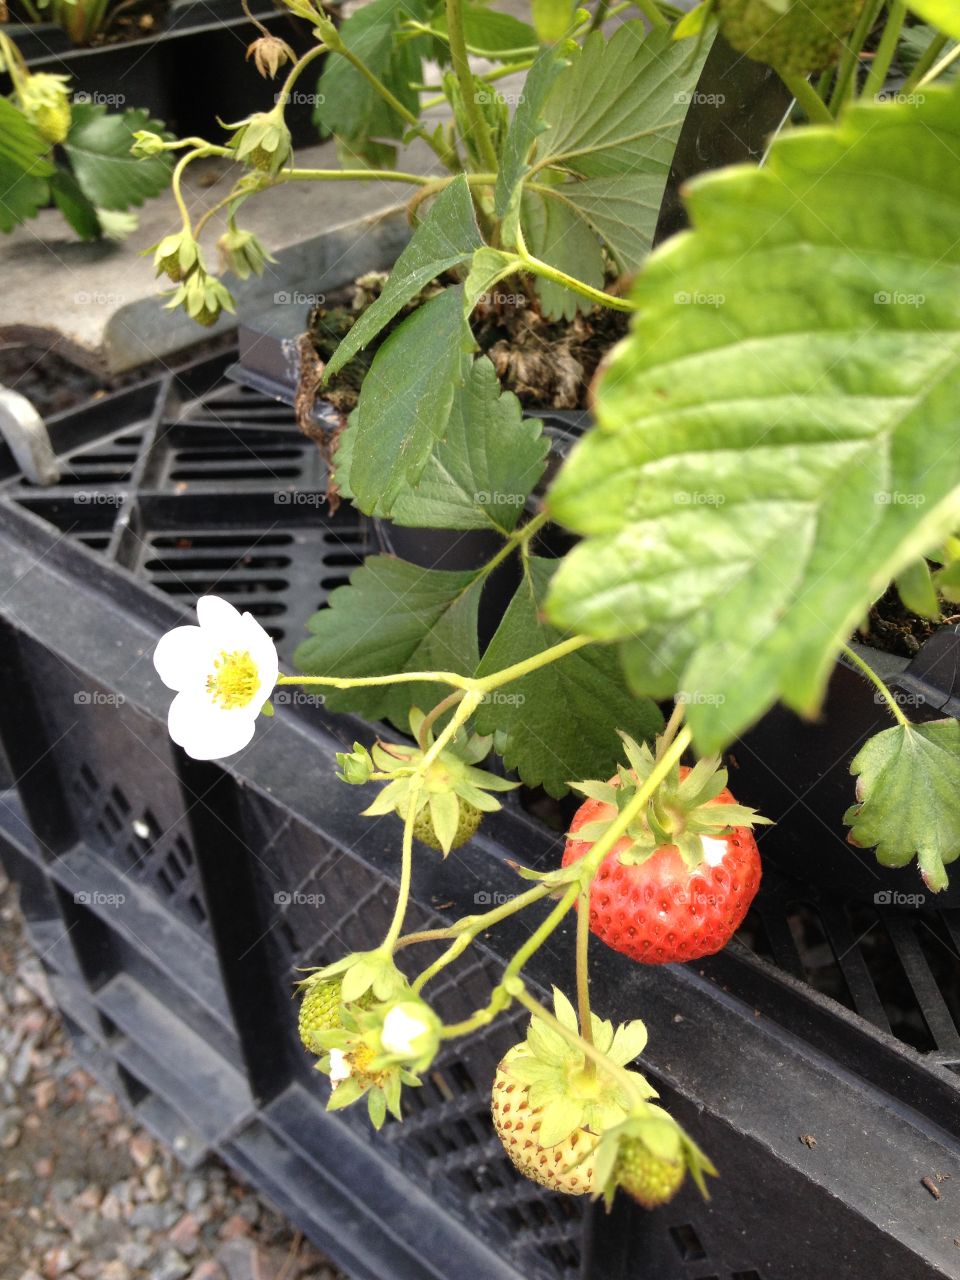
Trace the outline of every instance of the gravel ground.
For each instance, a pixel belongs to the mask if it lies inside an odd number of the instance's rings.
[[[225,1280],[346,1280],[297,1231],[215,1159],[190,1172],[125,1114],[118,1102],[78,1065],[52,1002],[42,967],[25,936],[14,889],[0,871],[0,1221],[0,1275],[6,1280]]]

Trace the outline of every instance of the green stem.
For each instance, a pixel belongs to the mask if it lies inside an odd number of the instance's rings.
[[[398,949],[412,945],[429,942],[456,939],[465,934],[473,938],[552,892],[552,887],[546,883],[541,883],[487,912],[463,917],[446,927],[407,934],[398,941]]]
[[[380,950],[388,954],[392,954],[400,935],[408,904],[412,874],[413,850],[413,829],[417,813],[417,805],[420,787],[415,779],[411,786],[404,823],[401,870],[401,876],[396,907],[391,924]]]
[[[634,0],[639,9],[654,27],[667,28],[670,24],[660,10],[655,0]]]
[[[581,893],[577,906],[576,961],[576,978],[579,1022],[581,1036],[584,1041],[592,1045],[593,1039],[589,989],[589,896]]]
[[[418,772],[423,775],[470,718],[482,700],[482,694],[475,691],[469,691],[463,697],[450,720],[424,755],[418,767]]]
[[[804,75],[793,74],[777,68],[780,77],[806,115],[810,123],[833,123],[833,115]]]
[[[188,165],[204,153],[199,148],[184,154],[178,161],[174,169],[171,181],[171,187],[174,198],[181,216],[183,228],[188,234],[193,235],[191,219],[182,193],[181,186],[183,175]]]
[[[424,186],[431,183],[435,180],[427,176],[400,171],[369,169],[290,169],[284,171],[274,179],[274,183],[290,181],[373,181],[396,182]]]
[[[575,1048],[580,1049],[591,1062],[602,1069],[627,1091],[631,1098],[635,1111],[643,1111],[649,1107],[649,1100],[639,1083],[638,1075],[615,1063],[605,1054],[596,1049],[594,1045],[561,1024],[559,1020],[530,995],[525,986],[518,981],[512,994],[534,1016],[543,1021]]]
[[[462,700],[465,693],[461,690],[455,690],[434,706],[421,723],[418,735],[418,741],[421,751],[427,751],[430,731],[433,725],[441,715]]]
[[[885,0],[866,0],[853,33],[845,47],[829,102],[829,108],[832,116],[836,116],[848,97],[866,40],[871,32]]]
[[[291,68],[285,80],[277,97],[277,102],[282,114],[285,109],[289,95],[300,76],[309,64],[322,54],[328,52],[328,45],[320,43],[303,55]]]
[[[527,659],[507,667],[484,678],[473,680],[473,687],[482,693],[487,693],[533,672],[594,642],[590,637],[577,635],[569,638]]]
[[[558,904],[510,961],[498,986],[494,988],[488,1004],[463,1021],[446,1027],[443,1034],[446,1039],[470,1033],[487,1024],[510,1002],[510,986],[530,958],[555,930],[581,893],[588,889],[603,860],[629,828],[636,817],[643,812],[660,783],[680,759],[692,740],[691,730],[686,726],[679,732],[675,741],[659,760],[631,799],[591,848],[579,861],[577,879],[571,883]]]
[[[609,0],[598,0],[598,2],[587,30],[587,34],[591,34],[600,28],[608,16]]]
[[[882,92],[897,46],[906,17],[906,4],[901,0],[892,0],[883,34],[874,58],[863,89],[862,98],[867,101],[874,99]]]
[[[933,38],[924,53],[919,59],[904,84],[901,93],[905,96],[912,94],[939,57],[949,40],[947,35],[940,33]]]
[[[673,742],[685,716],[686,703],[676,701],[663,733],[657,740],[657,758],[661,757]]]
[[[469,64],[465,38],[461,0],[445,0],[448,36],[452,64],[458,81],[464,108],[486,169],[495,172],[500,168],[489,127],[477,101],[473,77]]]
[[[867,662],[849,646],[845,645],[841,649],[844,655],[877,689],[882,696],[888,709],[901,726],[908,728],[912,727],[910,722],[898,704],[894,696],[885,683]]]
[[[524,249],[520,253],[510,256],[516,257],[519,268],[552,281],[600,305],[619,311],[634,312],[637,308],[633,302],[596,289],[586,284],[530,254]]]

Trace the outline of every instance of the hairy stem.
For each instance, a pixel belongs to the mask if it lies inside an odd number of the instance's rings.
[[[843,654],[876,688],[881,695],[888,709],[900,725],[908,728],[912,727],[910,722],[898,704],[896,699],[886,684],[867,662],[849,646],[843,645],[842,650]]]
[[[430,730],[438,718],[445,712],[462,700],[465,695],[463,690],[455,690],[435,705],[425,717],[421,724],[418,735],[418,741],[421,751],[427,752],[428,747]]]
[[[465,111],[480,154],[487,170],[495,172],[499,169],[499,163],[489,127],[477,101],[472,73],[470,69],[465,38],[461,0],[445,0],[448,35],[452,64],[457,78]]]

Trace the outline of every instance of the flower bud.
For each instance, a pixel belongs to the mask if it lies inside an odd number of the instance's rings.
[[[18,94],[23,111],[45,140],[53,144],[63,143],[69,133],[71,118],[67,76],[48,73],[39,73],[26,76]]]
[[[428,1065],[439,1047],[441,1024],[439,1018],[423,1000],[406,1000],[391,1007],[386,1013],[381,1031],[381,1044],[385,1052],[404,1059],[413,1064]]]
[[[246,280],[253,274],[258,276],[262,275],[266,263],[276,261],[253,233],[230,225],[218,241],[218,249],[224,270],[231,270],[242,280]]]
[[[156,275],[165,275],[176,284],[183,281],[197,268],[203,268],[199,245],[190,232],[185,229],[165,237],[147,252],[153,251]]]
[[[166,148],[166,144],[161,136],[149,130],[138,130],[133,133],[134,141],[131,147],[131,154],[137,158],[148,158],[162,153]]]

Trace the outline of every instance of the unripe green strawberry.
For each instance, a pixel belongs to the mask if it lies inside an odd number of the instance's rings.
[[[68,94],[67,77],[49,73],[37,73],[27,77],[20,91],[21,104],[25,113],[44,139],[52,144],[59,144],[66,139],[71,123],[71,108]]]
[[[824,69],[833,63],[841,50],[843,41],[856,25],[864,0],[788,0],[786,6],[762,0],[716,0],[716,11],[722,33],[733,47],[754,60],[766,63],[789,74],[804,75]]]
[[[300,1007],[298,1025],[300,1038],[305,1048],[313,1052],[317,1052],[313,1040],[314,1033],[336,1029],[340,1026],[341,984],[337,978],[325,981],[320,981],[307,988]]]
[[[652,1209],[660,1206],[671,1200],[683,1182],[686,1170],[683,1160],[669,1161],[651,1152],[639,1138],[623,1140],[619,1147],[614,1174],[614,1181],[645,1208]]]
[[[471,804],[461,799],[459,803],[459,813],[456,831],[449,847],[453,849],[460,847],[474,835],[480,824],[482,816],[481,811]],[[443,847],[436,833],[429,806],[425,805],[416,816],[413,828],[414,837],[431,848],[442,852]]]

